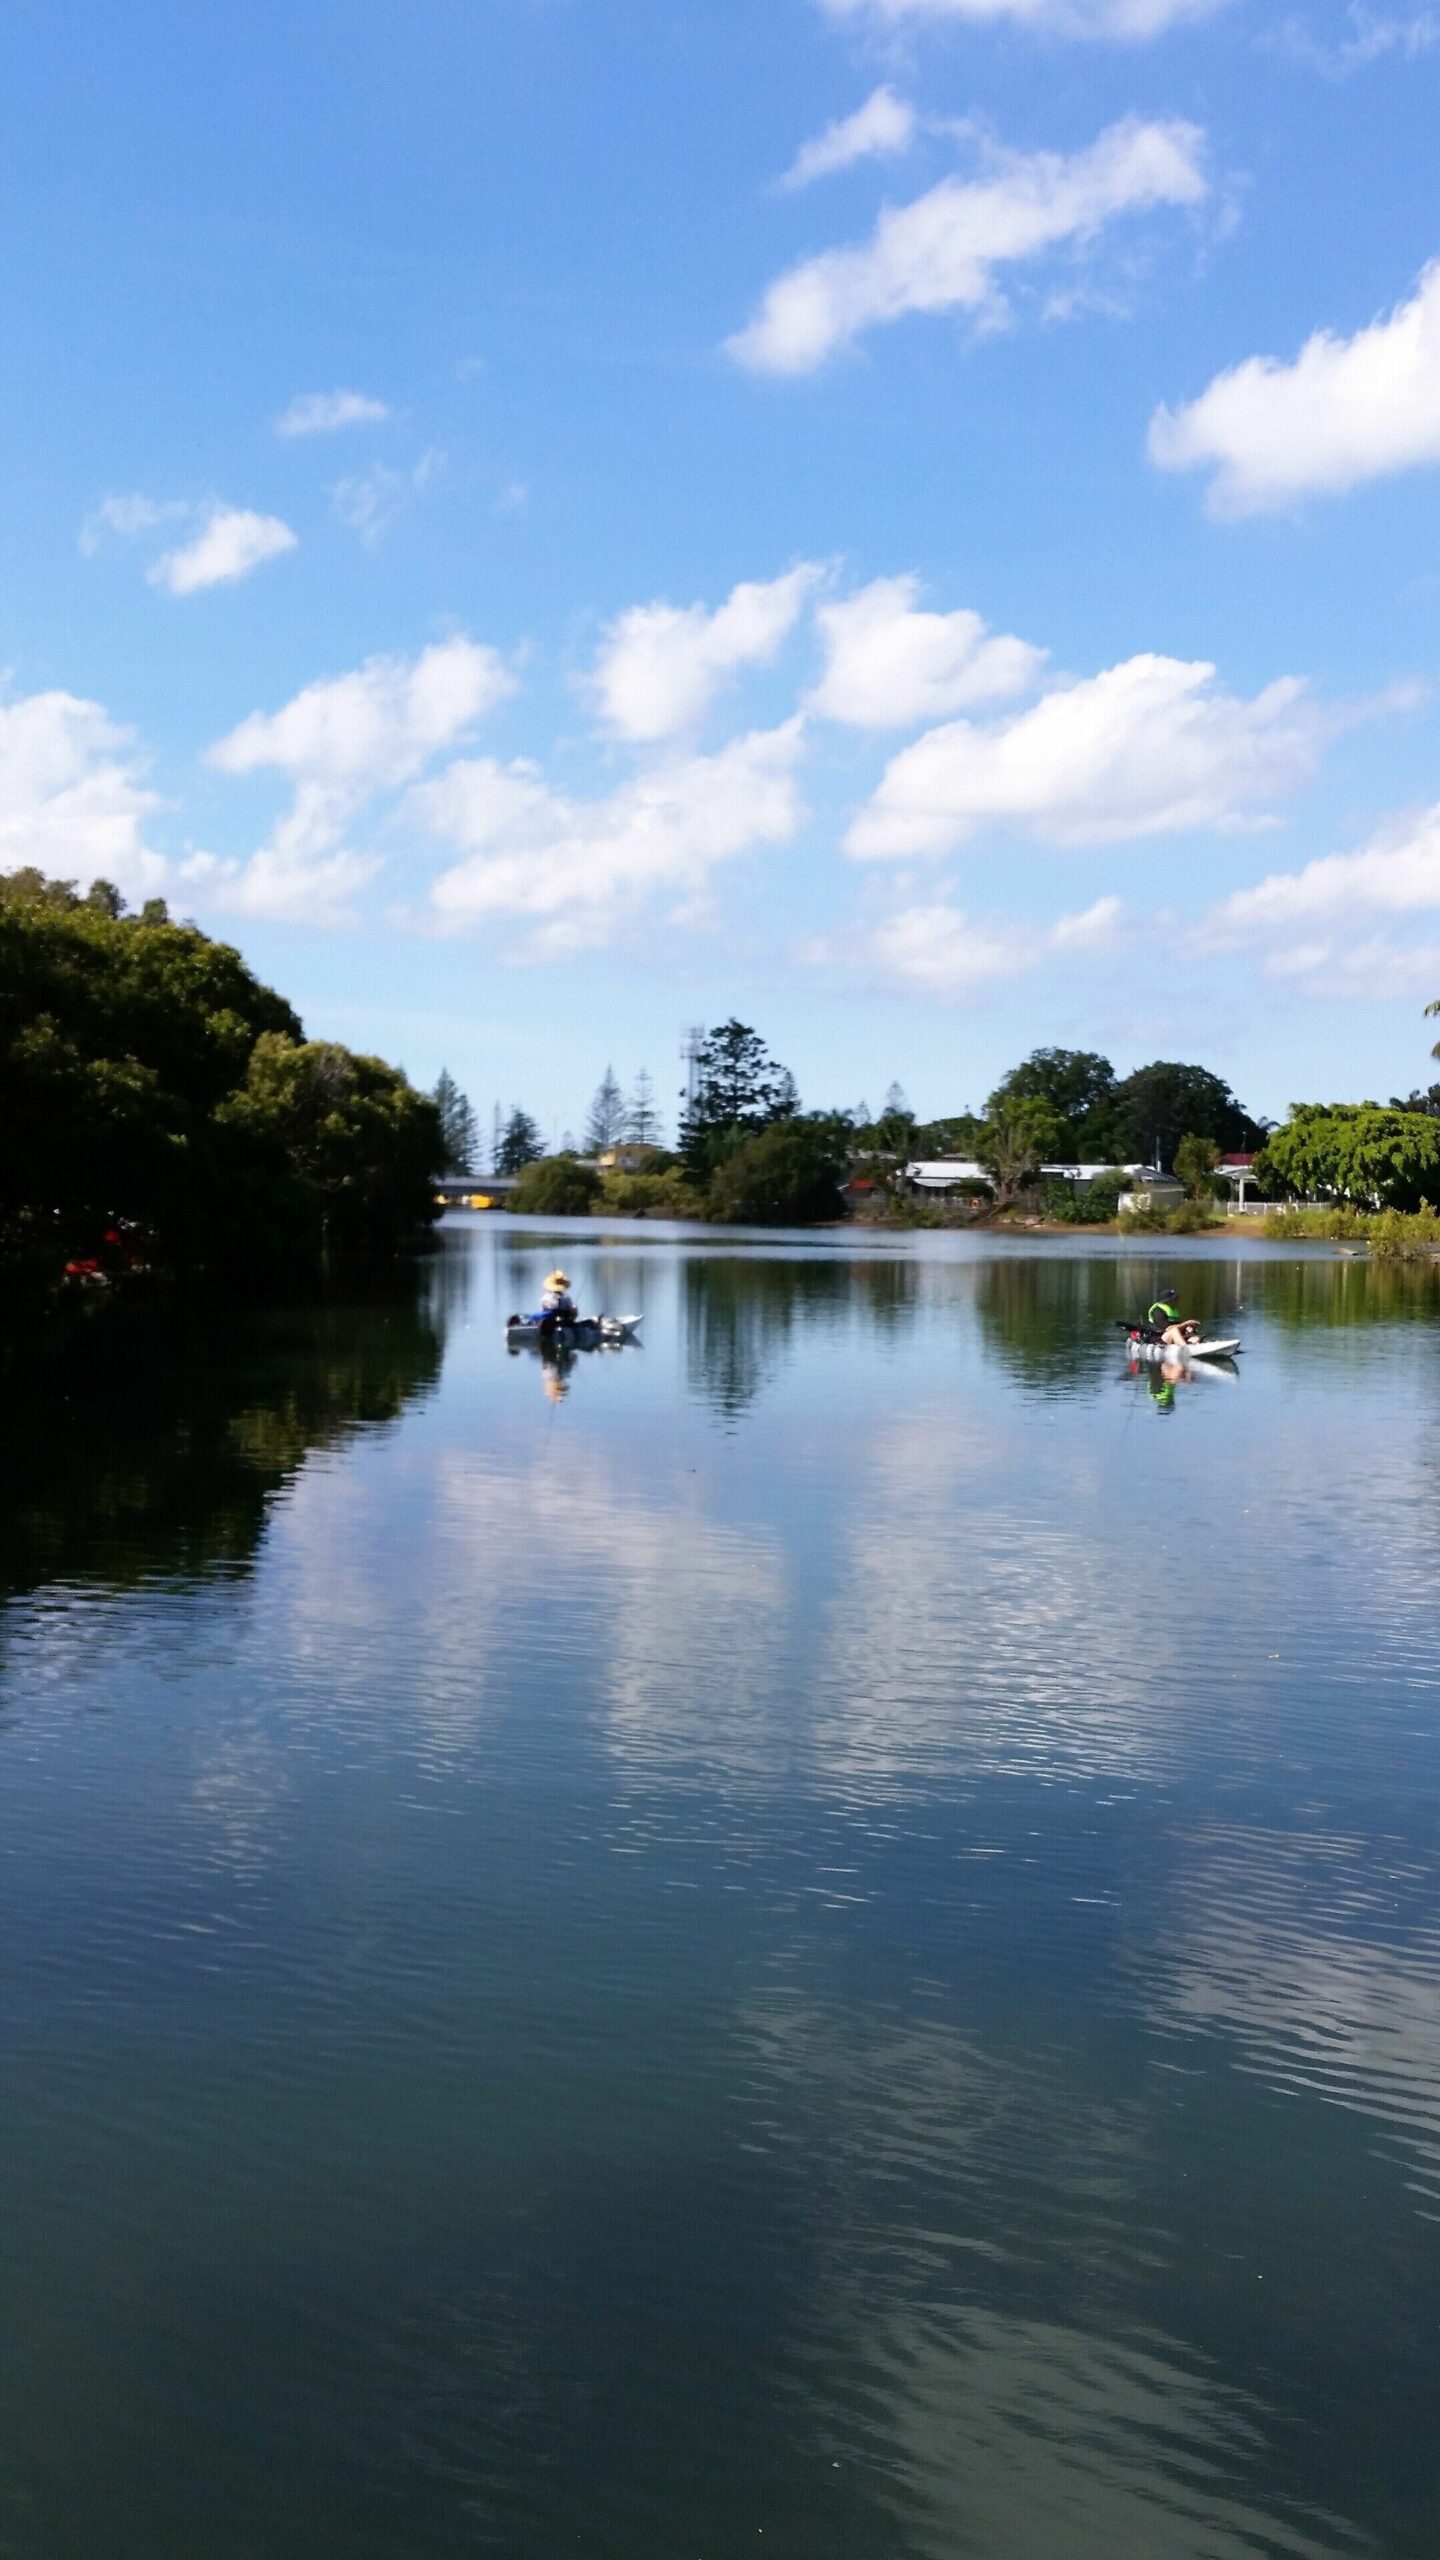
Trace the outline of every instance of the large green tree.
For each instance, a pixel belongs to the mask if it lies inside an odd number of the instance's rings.
[[[733,1018],[702,1036],[695,1053],[694,1090],[687,1098],[679,1133],[679,1152],[691,1171],[707,1175],[745,1139],[798,1112],[798,1097],[791,1073],[771,1057],[757,1031]]]
[[[6,1252],[89,1248],[96,1229],[118,1214],[153,1232],[162,1258],[241,1274],[332,1240],[391,1245],[433,1213],[432,1182],[442,1147],[438,1115],[398,1072],[329,1044],[308,1049],[292,1007],[257,980],[235,950],[171,919],[160,900],[129,916],[117,891],[100,881],[86,895],[29,868],[0,879],[0,1233]],[[317,1112],[297,1106],[305,1075],[280,1061],[323,1054],[327,1064],[310,1079],[346,1096],[321,1170],[311,1145]]]
[[[1425,1199],[1440,1203],[1440,1122],[1425,1113],[1398,1110],[1367,1102],[1359,1105],[1296,1105],[1285,1125],[1267,1135],[1263,1165],[1285,1190],[1297,1196],[1337,1201],[1361,1208],[1415,1210]]]
[[[524,1166],[540,1158],[543,1153],[543,1143],[538,1126],[528,1113],[516,1105],[505,1121],[496,1152],[495,1171],[502,1175],[517,1176]]]
[[[992,1120],[1002,1119],[1010,1105],[1021,1100],[1041,1100],[1051,1108],[1061,1126],[1055,1158],[1070,1161],[1109,1161],[1113,1155],[1116,1075],[1109,1059],[1098,1053],[1055,1047],[1039,1047],[1004,1076],[988,1100],[987,1111]]]
[[[978,1157],[993,1180],[996,1206],[1007,1206],[1035,1179],[1045,1159],[1056,1159],[1065,1128],[1056,1109],[1040,1095],[1005,1097],[979,1133]]]
[[[1221,1077],[1198,1065],[1158,1061],[1138,1069],[1115,1086],[1110,1107],[1113,1112],[1112,1147],[1104,1151],[1119,1161],[1157,1163],[1162,1169],[1171,1167],[1178,1142],[1186,1133],[1210,1139],[1224,1152],[1258,1149],[1264,1138],[1264,1127],[1245,1111]]]
[[[829,1114],[780,1119],[743,1141],[720,1163],[710,1186],[710,1214],[721,1223],[768,1225],[804,1225],[839,1217],[842,1205],[843,1151],[836,1132],[844,1125]]]

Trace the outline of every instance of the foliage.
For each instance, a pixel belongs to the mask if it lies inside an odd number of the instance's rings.
[[[706,1215],[706,1197],[679,1164],[662,1165],[657,1169],[630,1174],[618,1172],[606,1174],[602,1180],[596,1206],[607,1214],[622,1216],[652,1216],[677,1219],[700,1219]]]
[[[1262,1144],[1264,1129],[1245,1112],[1222,1079],[1203,1067],[1159,1060],[1137,1070],[1113,1089],[1113,1158],[1171,1166],[1179,1140],[1188,1133],[1212,1140],[1221,1151],[1247,1151]]]
[[[1121,1171],[1099,1175],[1092,1183],[1085,1185],[1061,1178],[1053,1178],[1046,1182],[1042,1196],[1043,1215],[1055,1222],[1080,1227],[1091,1227],[1109,1224],[1117,1217],[1120,1192],[1129,1187],[1129,1177]]]
[[[967,1112],[914,1126],[911,1151],[919,1158],[941,1157],[978,1158],[982,1133],[986,1125],[983,1117]]]
[[[1378,1261],[1431,1261],[1440,1253],[1440,1214],[1425,1200],[1417,1211],[1408,1214],[1393,1208],[1385,1210],[1372,1221],[1370,1229],[1371,1254]]]
[[[436,1169],[449,1174],[474,1174],[479,1146],[478,1124],[470,1101],[443,1067],[433,1094],[443,1133],[443,1156]]]
[[[283,1032],[266,1032],[253,1045],[243,1086],[217,1108],[216,1125],[243,1141],[252,1180],[260,1195],[269,1181],[285,1186],[308,1243],[372,1251],[434,1216],[433,1177],[443,1138],[436,1104],[410,1086],[402,1073],[376,1058],[357,1055],[334,1043],[295,1041]]]
[[[604,1074],[593,1098],[586,1126],[584,1145],[586,1154],[597,1155],[615,1144],[626,1132],[626,1108],[620,1085],[611,1066],[607,1064]]]
[[[1294,1105],[1287,1125],[1268,1136],[1265,1153],[1268,1164],[1289,1192],[1346,1202],[1365,1208],[1418,1209],[1428,1187],[1440,1187],[1440,1123],[1427,1115],[1394,1110],[1372,1103],[1353,1105]]]
[[[840,1216],[844,1157],[836,1145],[833,1122],[820,1116],[783,1119],[747,1139],[720,1164],[710,1185],[710,1214],[721,1223],[792,1225],[815,1223]]]
[[[1097,1053],[1042,1046],[1007,1073],[988,1100],[987,1111],[992,1120],[1004,1116],[1013,1102],[1038,1099],[1049,1105],[1061,1126],[1054,1153],[1058,1161],[1093,1161],[1113,1155],[1113,1100],[1117,1084],[1111,1061]]]
[[[388,1249],[434,1216],[433,1177],[444,1148],[438,1111],[395,1070],[330,1044],[306,1044],[291,1006],[255,978],[236,951],[170,919],[162,900],[128,916],[116,890],[99,881],[83,899],[70,884],[27,869],[0,880],[0,1067],[7,1106],[0,1116],[0,1241],[11,1258],[29,1235],[46,1238],[45,1253],[91,1251],[96,1230],[118,1215],[147,1230],[158,1258],[245,1274],[332,1243]]]
[[[1434,1118],[1440,1118],[1440,1082],[1434,1082],[1427,1089],[1414,1089],[1408,1097],[1392,1096],[1390,1107],[1397,1110],[1422,1113]]]
[[[1322,1208],[1274,1207],[1259,1221],[1259,1232],[1269,1240],[1288,1241],[1296,1238],[1368,1242],[1371,1220],[1364,1211],[1339,1204]]]
[[[1223,1222],[1217,1211],[1213,1198],[1193,1197],[1164,1213],[1164,1226],[1166,1231],[1175,1234],[1190,1234],[1203,1232]]]
[[[678,1150],[693,1173],[707,1175],[748,1138],[798,1111],[798,1098],[790,1072],[772,1059],[756,1031],[733,1018],[704,1035],[695,1054],[695,1091],[682,1116]]]
[[[543,1156],[543,1144],[537,1124],[529,1115],[517,1106],[512,1109],[505,1122],[496,1153],[495,1171],[503,1176],[518,1175],[524,1167]]]
[[[594,1168],[581,1162],[572,1154],[565,1153],[528,1162],[520,1172],[508,1204],[518,1213],[563,1216],[588,1215],[601,1191],[601,1180]]]
[[[1212,1138],[1191,1131],[1180,1138],[1175,1149],[1174,1172],[1193,1202],[1210,1203],[1214,1197],[1214,1178],[1221,1159],[1221,1150]]]
[[[996,1207],[1008,1206],[1037,1173],[1042,1160],[1056,1154],[1064,1136],[1064,1126],[1052,1105],[1039,1096],[995,1097],[1000,1107],[981,1129],[978,1151],[979,1160],[993,1176]]]

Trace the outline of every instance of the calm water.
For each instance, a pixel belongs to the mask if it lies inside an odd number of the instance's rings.
[[[503,1349],[499,1319],[533,1297],[557,1230],[454,1223],[417,1297],[188,1329],[106,1328],[59,1369],[13,1360],[0,1474],[0,2548],[9,2560],[731,2559],[1238,2560],[1240,2555],[1434,2555],[1440,2540],[1440,1281],[1323,1258],[1149,1258],[925,1238],[908,1250],[566,1233],[581,1299],[645,1312],[644,1348],[578,1359],[568,1379]],[[1176,1272],[1198,1312],[1241,1319],[1242,1373],[1178,1385],[1128,1376],[1110,1319]]]

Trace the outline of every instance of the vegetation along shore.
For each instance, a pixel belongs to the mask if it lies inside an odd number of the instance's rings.
[[[429,1095],[386,1061],[306,1036],[290,1004],[254,976],[236,951],[150,901],[134,914],[103,880],[85,891],[28,867],[0,877],[0,1278],[10,1293],[191,1273],[258,1295],[347,1256],[390,1257],[415,1247],[440,1213],[439,1177],[500,1181],[515,1212],[712,1220],[721,1224],[923,1226],[1005,1222],[1187,1234],[1220,1223],[1239,1183],[1267,1235],[1335,1238],[1392,1259],[1440,1253],[1440,1084],[1382,1103],[1296,1103],[1282,1127],[1252,1117],[1217,1073],[1197,1064],[1155,1060],[1121,1078],[1099,1053],[1039,1048],[1001,1079],[984,1104],[922,1123],[894,1084],[881,1107],[804,1108],[793,1076],[752,1027],[732,1018],[694,1041],[673,1146],[643,1070],[627,1096],[608,1067],[592,1101],[582,1147],[569,1138],[549,1154],[523,1108],[496,1115],[485,1168],[475,1111],[447,1072]]]

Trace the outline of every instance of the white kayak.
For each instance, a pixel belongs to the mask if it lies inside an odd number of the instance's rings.
[[[1133,1358],[1159,1363],[1168,1361],[1197,1362],[1233,1357],[1241,1348],[1238,1338],[1206,1340],[1167,1344],[1130,1338],[1125,1347]]]
[[[539,1317],[511,1317],[505,1325],[505,1339],[510,1346],[553,1344],[559,1348],[612,1346],[634,1339],[643,1320],[642,1315],[618,1316],[604,1314],[591,1318],[578,1318],[567,1324],[546,1326]]]

